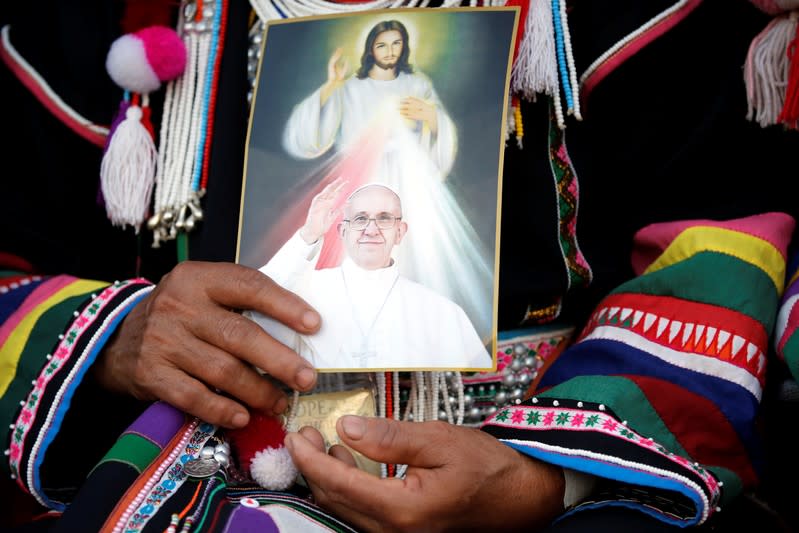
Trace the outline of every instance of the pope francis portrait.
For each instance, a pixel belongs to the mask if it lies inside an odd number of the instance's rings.
[[[247,314],[274,337],[306,358],[319,370],[492,369],[492,357],[464,311],[460,306],[430,289],[400,274],[392,252],[403,240],[409,229],[409,223],[403,219],[401,199],[394,190],[385,185],[373,183],[362,186],[352,192],[343,204],[343,217],[336,230],[346,251],[345,258],[339,266],[315,269],[315,260],[327,231],[340,213],[334,208],[346,182],[339,178],[332,182],[313,198],[304,224],[260,270],[285,288],[298,294],[318,310],[323,320],[320,330],[312,335],[302,335],[263,315],[256,313]]]

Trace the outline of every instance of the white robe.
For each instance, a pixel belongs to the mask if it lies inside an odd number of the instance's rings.
[[[303,159],[315,158],[329,152],[346,155],[348,148],[362,141],[365,132],[386,131],[387,139],[377,163],[377,170],[361,180],[386,184],[397,192],[403,203],[403,216],[415,229],[394,252],[401,274],[430,288],[460,305],[468,313],[481,336],[491,336],[493,326],[494,262],[493,252],[483,243],[445,180],[457,156],[457,129],[442,105],[430,80],[421,73],[400,73],[395,80],[382,80],[350,78],[330,96],[323,107],[320,103],[320,89],[314,92],[294,108],[284,131],[283,144],[290,155]],[[399,101],[406,96],[415,96],[436,106],[437,132],[434,136],[422,122],[403,119],[399,113]],[[495,198],[486,202],[485,210],[496,210]]]
[[[461,307],[431,290],[400,275],[395,263],[389,267],[376,270],[364,270],[347,258],[340,267],[315,270],[314,258],[320,247],[319,242],[309,246],[296,233],[261,270],[285,288],[295,292],[321,313],[322,321],[321,329],[313,335],[302,335],[274,320],[259,313],[245,313],[272,336],[304,357],[318,369],[331,370],[443,369],[486,370],[492,367],[492,358]]]
[[[429,178],[444,179],[451,169],[457,152],[456,128],[444,109],[429,79],[421,73],[409,74],[402,72],[394,80],[359,79],[353,76],[331,95],[322,107],[319,88],[294,108],[284,131],[283,143],[288,153],[297,158],[306,159],[319,157],[335,145],[339,153],[361,139],[369,126],[377,122],[388,128],[388,140],[381,159],[378,172],[372,179],[395,187],[409,164],[407,157],[420,158]],[[422,122],[403,119],[399,112],[400,100],[411,95],[436,106],[437,132],[434,136]]]

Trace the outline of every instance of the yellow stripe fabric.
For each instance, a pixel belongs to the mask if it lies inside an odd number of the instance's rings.
[[[776,247],[769,242],[753,235],[723,228],[707,226],[696,226],[687,229],[680,233],[656,260],[646,269],[645,273],[654,272],[689,258],[699,253],[709,251],[722,253],[736,257],[761,269],[771,278],[779,294],[783,292],[785,265],[785,259]]]
[[[47,310],[71,297],[97,290],[107,285],[107,282],[103,282],[84,280],[78,280],[59,290],[28,313],[10,334],[6,341],[0,349],[0,392],[0,396],[6,393],[9,385],[15,376],[20,356],[37,321]]]

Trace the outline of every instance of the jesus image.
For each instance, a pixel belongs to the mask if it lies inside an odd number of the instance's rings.
[[[402,197],[405,211],[418,228],[396,252],[402,274],[457,302],[472,319],[481,336],[489,337],[492,325],[493,255],[477,233],[459,204],[447,180],[458,155],[458,136],[456,124],[438,95],[430,78],[412,63],[409,30],[400,20],[383,20],[374,25],[359,48],[360,64],[352,73],[342,47],[336,47],[329,57],[323,83],[293,106],[283,132],[282,143],[287,153],[297,160],[319,160],[325,169],[305,201],[293,202],[281,221],[281,229],[300,223],[300,207],[338,176],[345,175],[349,178],[342,199],[365,183],[380,183],[388,186]],[[318,256],[316,269],[340,265],[345,251],[333,228]]]

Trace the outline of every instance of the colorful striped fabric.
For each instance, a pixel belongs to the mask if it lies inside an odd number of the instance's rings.
[[[771,334],[782,322],[776,316],[785,277],[787,247],[794,229],[794,218],[782,213],[770,213],[728,221],[694,220],[650,225],[636,233],[632,261],[637,277],[618,287],[599,304],[575,343],[561,354],[539,381],[535,395],[517,406],[501,409],[482,428],[522,452],[562,466],[598,475],[601,487],[587,500],[570,509],[567,514],[598,506],[617,505],[631,506],[669,523],[686,526],[702,523],[746,488],[756,485],[762,454],[755,426],[764,384]]]
[[[4,456],[2,471],[11,476],[22,489],[32,494],[41,505],[58,510],[65,508],[63,502],[51,500],[41,485],[40,474],[48,448],[59,431],[72,399],[86,372],[115,328],[128,312],[153,286],[145,280],[137,279],[111,284],[104,282],[79,279],[65,275],[49,277],[6,271],[0,279],[0,409]]]
[[[312,504],[307,489],[297,486],[294,492],[270,492],[253,483],[230,482],[224,470],[206,479],[189,478],[183,469],[185,462],[199,456],[202,446],[216,438],[217,428],[188,417],[162,401],[152,404],[121,436],[91,472],[73,501],[60,501],[61,492],[51,494],[42,484],[41,473],[44,468],[59,469],[45,460],[49,446],[58,434],[74,396],[86,373],[111,334],[130,309],[154,287],[147,280],[135,279],[111,284],[65,276],[41,276],[3,270],[0,282],[0,422],[3,428],[4,456],[2,471],[45,507],[62,512],[58,526],[66,531],[109,531],[124,527],[124,531],[164,531],[176,516],[179,526],[205,531],[286,531],[353,532],[349,526]]]
[[[309,491],[297,485],[289,492],[268,491],[251,481],[245,481],[230,468],[204,478],[188,476],[182,465],[199,456],[204,445],[217,443],[224,435],[213,426],[188,417],[165,403],[155,402],[121,435],[116,444],[91,473],[74,503],[60,516],[59,527],[65,531],[124,531],[130,533],[150,531],[163,532],[172,525],[172,531],[262,531],[353,532],[349,526],[319,508],[311,502]]]
[[[795,380],[799,380],[799,307],[797,303],[799,299],[799,251],[792,258],[786,282],[786,289],[781,301],[775,329],[774,342],[778,356],[783,360]]]

